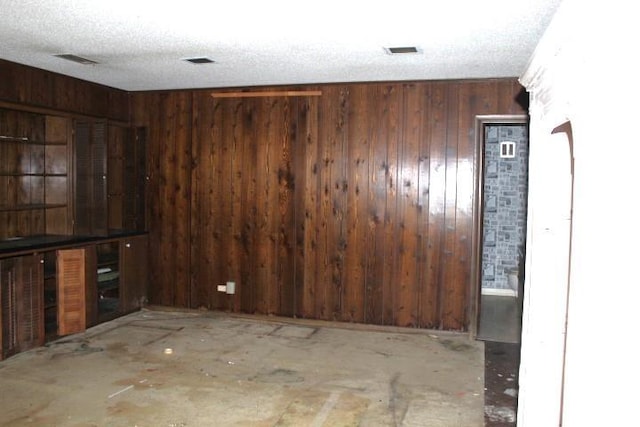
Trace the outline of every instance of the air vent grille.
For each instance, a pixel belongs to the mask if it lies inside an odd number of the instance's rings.
[[[216,62],[206,57],[194,57],[196,58],[191,58],[183,59],[186,61],[195,64],[205,64],[214,63]]]
[[[417,47],[411,46],[405,46],[401,47],[389,47],[385,48],[385,51],[389,54],[402,54],[419,53],[419,51]]]
[[[53,56],[74,62],[84,65],[91,65],[98,64],[98,62],[72,54],[58,54]]]

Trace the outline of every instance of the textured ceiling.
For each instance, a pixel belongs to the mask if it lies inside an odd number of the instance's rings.
[[[422,0],[368,1],[328,0],[313,2],[286,0],[257,1],[239,0],[220,2],[204,0],[0,0],[0,58],[130,91],[188,88],[239,87],[263,85],[367,81],[455,79],[504,77],[517,77],[523,72],[538,41],[551,19],[561,0]],[[95,65],[83,65],[57,58],[56,54],[73,54],[95,61]],[[416,46],[419,53],[389,55],[384,47]],[[215,60],[213,64],[195,65],[183,59],[203,56]]]

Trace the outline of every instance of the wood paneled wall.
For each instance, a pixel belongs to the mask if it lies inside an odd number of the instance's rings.
[[[28,108],[41,108],[53,112],[57,111],[124,121],[129,120],[129,93],[124,91],[73,78],[63,75],[3,60],[0,60],[0,100],[9,103]]]
[[[210,91],[180,91],[132,94],[132,113],[135,124],[149,126],[151,303],[157,304],[379,324],[463,330],[469,327],[470,284],[475,176],[475,116],[491,114],[525,114],[526,109],[517,102],[521,89],[515,79],[498,80],[324,85],[302,88],[322,90],[320,97],[212,98]],[[215,288],[229,280],[236,282],[236,295],[220,294]]]

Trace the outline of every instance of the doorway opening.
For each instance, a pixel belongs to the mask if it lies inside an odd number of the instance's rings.
[[[528,166],[529,142],[527,121],[525,116],[493,117],[478,117],[478,195],[476,214],[475,277],[476,295],[475,338],[485,341],[509,343],[519,343],[521,334],[527,220]]]

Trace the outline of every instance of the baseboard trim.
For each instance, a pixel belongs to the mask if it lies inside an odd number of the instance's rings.
[[[510,289],[487,288],[482,288],[481,293],[482,295],[495,296],[505,296],[512,297],[516,298],[518,295],[517,296],[517,291]]]

